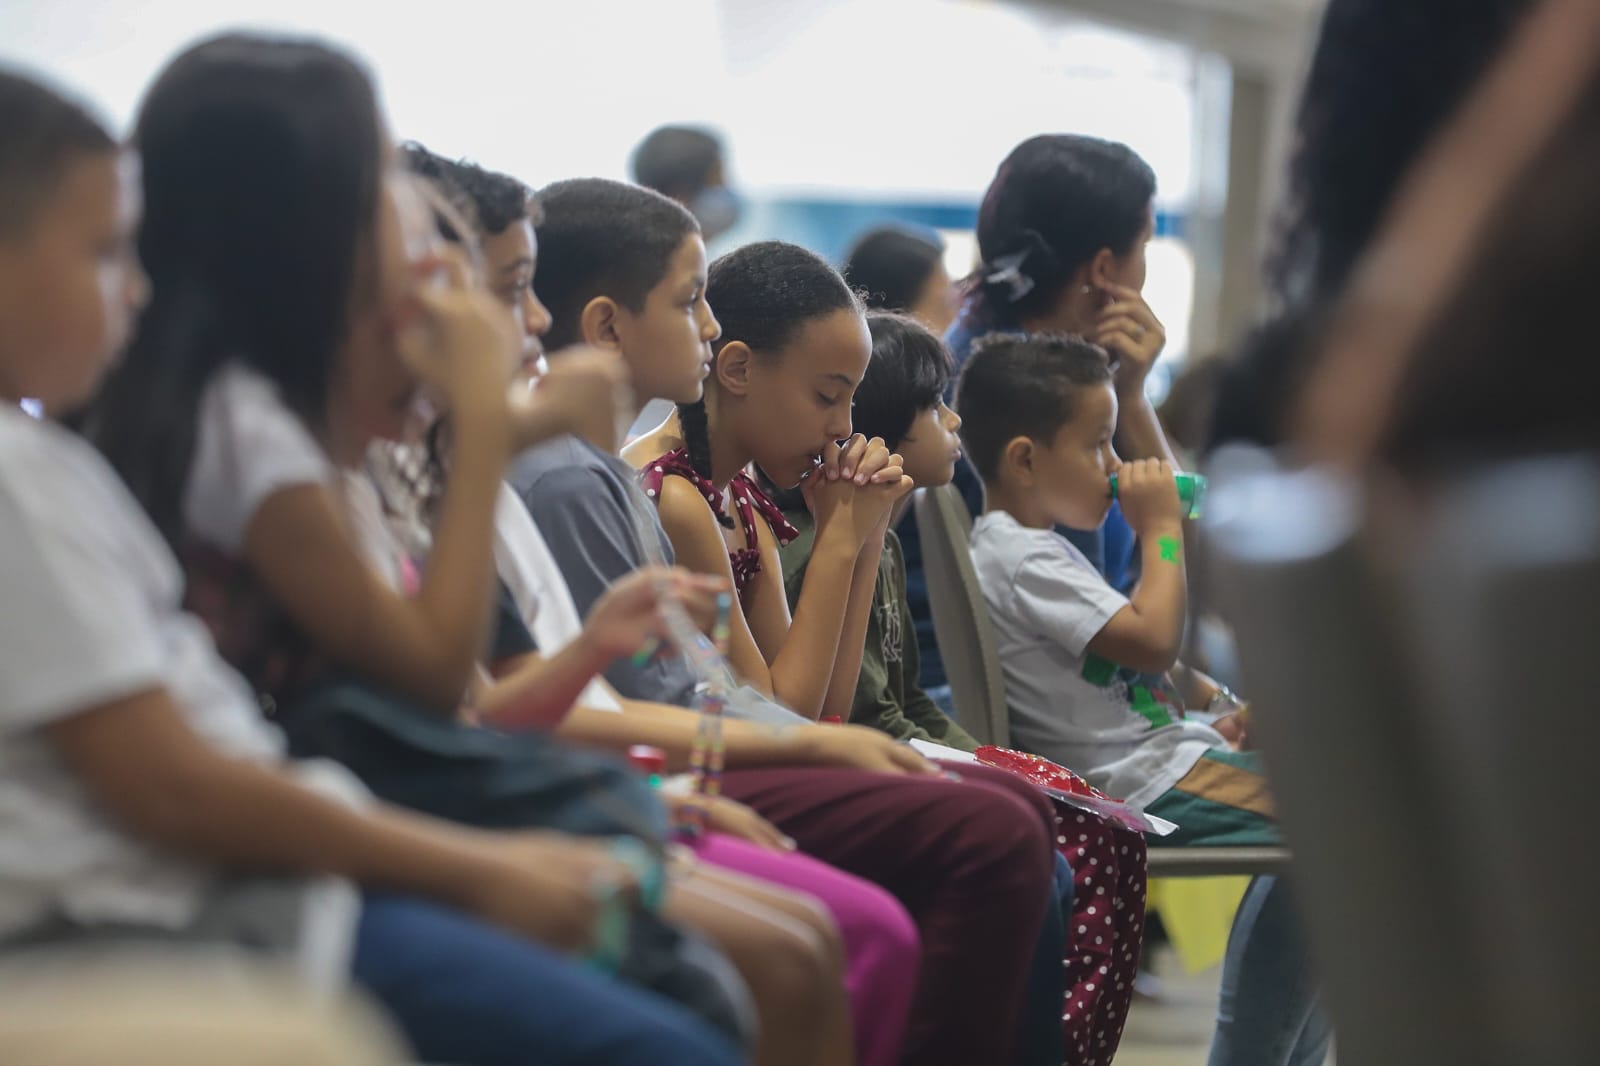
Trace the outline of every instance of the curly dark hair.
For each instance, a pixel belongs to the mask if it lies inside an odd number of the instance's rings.
[[[1286,198],[1268,271],[1274,294],[1287,303],[1327,296],[1342,288],[1356,260],[1369,242],[1401,180],[1436,131],[1456,112],[1534,2],[1530,0],[1330,0],[1299,108]]]

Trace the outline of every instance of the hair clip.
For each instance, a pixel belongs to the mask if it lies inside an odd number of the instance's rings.
[[[984,276],[984,283],[990,285],[1004,285],[1007,291],[1006,296],[1009,302],[1015,303],[1031,292],[1035,285],[1034,280],[1022,272],[1021,268],[1028,255],[1027,249],[999,258],[991,265],[993,269]]]

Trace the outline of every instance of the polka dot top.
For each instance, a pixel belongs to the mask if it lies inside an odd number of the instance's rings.
[[[740,472],[730,482],[729,493],[749,547],[729,551],[729,557],[736,590],[743,604],[748,586],[762,571],[761,555],[758,547],[757,512],[765,519],[779,545],[784,547],[798,537],[798,532],[785,518],[781,510],[746,473]],[[724,517],[722,494],[710,480],[701,476],[695,468],[685,449],[678,448],[645,465],[639,476],[648,497],[658,500],[663,482],[667,476],[678,476],[687,480],[700,492],[719,519]]]

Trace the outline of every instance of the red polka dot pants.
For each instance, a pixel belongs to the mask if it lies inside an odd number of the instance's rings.
[[[1111,1062],[1119,1044],[1127,1018],[1140,957],[1145,915],[1147,860],[1144,836],[1091,813],[1055,801],[1057,848],[1075,872],[1072,914],[1066,924],[1064,1030],[1067,1066],[1100,1066]]]

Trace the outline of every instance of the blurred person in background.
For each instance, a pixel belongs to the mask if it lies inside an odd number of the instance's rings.
[[[1294,320],[1337,298],[1387,213],[1404,176],[1500,53],[1537,0],[1417,0],[1400,6],[1380,0],[1330,0],[1298,111],[1286,195],[1266,273],[1273,306],[1269,317]],[[1284,439],[1283,415],[1305,378],[1312,346],[1289,342],[1305,331],[1305,323],[1265,326],[1275,337],[1255,338],[1237,353],[1218,393],[1209,444],[1213,447],[1233,441],[1275,445]]]
[[[630,172],[634,182],[668,197],[688,209],[699,224],[703,241],[708,247],[737,224],[742,213],[742,200],[727,182],[724,145],[718,136],[701,126],[667,125],[653,130],[636,146],[630,160]],[[672,403],[658,399],[646,405],[627,433],[630,440],[658,425],[672,412]]]
[[[631,158],[631,175],[636,183],[666,195],[689,209],[699,223],[705,242],[709,245],[737,224],[741,214],[740,198],[727,181],[724,148],[720,139],[706,128],[687,126],[663,126],[651,132],[636,148]]]
[[[961,299],[944,265],[945,246],[936,234],[896,224],[874,227],[858,237],[849,251],[843,273],[851,287],[859,291],[869,309],[905,313],[920,322],[939,337],[954,323]]]

